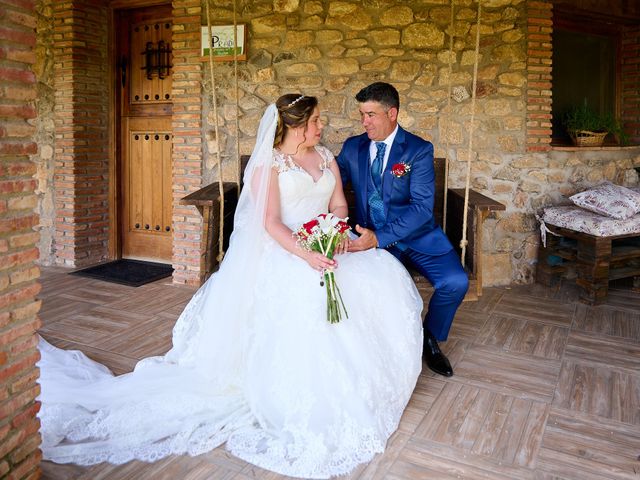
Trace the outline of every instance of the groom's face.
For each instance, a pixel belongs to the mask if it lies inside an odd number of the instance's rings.
[[[378,102],[374,101],[360,102],[359,109],[361,122],[370,140],[375,141],[381,141],[387,138],[393,131],[397,124],[397,118],[398,110],[394,107],[389,107]]]

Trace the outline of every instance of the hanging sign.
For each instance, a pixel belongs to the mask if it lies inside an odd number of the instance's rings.
[[[212,26],[212,37],[210,42],[208,36],[208,28],[206,25],[201,27],[201,37],[202,57],[208,57],[210,44],[213,48],[213,56],[215,61],[230,61],[234,59],[234,25],[220,25]],[[245,39],[246,41],[246,30],[244,24],[237,24],[237,45],[235,45],[238,60],[246,60]]]

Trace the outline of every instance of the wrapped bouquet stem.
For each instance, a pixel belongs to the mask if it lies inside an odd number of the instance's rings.
[[[300,246],[306,250],[318,252],[332,260],[337,245],[347,237],[347,232],[350,227],[346,222],[333,214],[328,213],[319,215],[310,221],[304,224],[294,233]],[[332,269],[324,269],[321,274],[320,286],[325,287],[327,294],[327,321],[332,324],[340,322],[343,314],[348,319],[348,315]]]

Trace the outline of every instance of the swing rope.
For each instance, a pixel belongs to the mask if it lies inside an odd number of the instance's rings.
[[[466,177],[465,192],[463,215],[462,238],[460,242],[461,252],[461,260],[463,267],[465,264],[466,248],[468,244],[467,235],[467,226],[469,198],[471,167],[471,162],[473,143],[476,103],[476,94],[478,71],[480,38],[481,16],[481,0],[479,0],[478,5],[476,29],[475,54],[473,77],[471,105],[471,120],[469,130],[469,139],[467,153]]]
[[[454,2],[451,0],[450,7],[449,47],[448,68],[448,84],[446,125],[450,127],[451,119],[451,109],[452,81],[453,47],[454,15]],[[442,227],[444,232],[446,232],[447,226],[448,191],[449,163],[450,135],[445,135],[445,162],[444,185],[443,208],[443,212]]]
[[[208,35],[209,41],[209,72],[211,85],[214,122],[214,127],[216,142],[216,164],[218,169],[219,203],[218,253],[216,261],[221,262],[224,256],[224,192],[223,177],[220,146],[218,108],[216,93],[217,89],[214,68],[212,37],[212,30],[209,0],[205,1],[206,10]],[[233,3],[234,50],[233,54],[234,70],[235,104],[236,118],[235,117],[236,145],[236,183],[238,196],[240,192],[241,174],[240,143],[239,138],[239,101],[237,35],[237,9],[236,0]]]
[[[207,26],[208,30],[209,50],[208,60],[209,62],[209,72],[211,84],[212,98],[214,121],[214,129],[216,141],[216,163],[218,170],[219,184],[219,227],[218,250],[217,261],[221,262],[224,256],[223,242],[224,210],[224,191],[220,148],[220,144],[218,114],[218,108],[216,94],[216,82],[214,72],[213,47],[212,42],[212,30],[209,0],[206,0],[205,4],[206,6]]]
[[[238,26],[237,21],[237,9],[236,0],[233,0],[233,16],[234,38],[234,76],[235,98],[235,108],[236,114],[235,118],[236,146],[236,181],[238,198],[240,193],[241,177],[241,166],[240,143],[239,137],[240,133],[239,126],[239,90],[238,67],[238,34],[237,30]]]

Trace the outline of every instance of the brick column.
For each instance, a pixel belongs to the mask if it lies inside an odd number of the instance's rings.
[[[622,60],[621,64],[622,71],[621,92],[622,102],[621,117],[625,132],[629,134],[630,142],[634,144],[640,143],[640,28],[635,26],[626,28],[623,33],[622,44]]]
[[[534,152],[546,151],[550,150],[551,136],[551,114],[552,94],[551,90],[552,46],[552,5],[550,1],[542,0],[528,0],[527,5],[528,16],[527,21],[527,75],[528,79],[527,92],[527,128],[526,133],[527,151]]]
[[[39,393],[38,374],[35,364],[39,357],[35,330],[40,326],[36,315],[41,303],[34,298],[39,291],[39,269],[34,263],[38,256],[38,235],[33,229],[39,220],[33,210],[37,204],[34,175],[36,171],[35,164],[30,161],[30,156],[36,153],[37,147],[32,138],[34,130],[29,121],[35,117],[36,80],[31,68],[35,61],[35,2],[27,0],[0,0],[0,105],[0,477],[4,479],[36,479],[40,477],[39,420],[35,417],[40,405],[34,400]]]
[[[173,81],[172,85],[173,111],[172,125],[174,138],[173,149],[173,173],[172,177],[173,193],[173,254],[174,282],[197,285],[201,282],[200,259],[202,251],[202,218],[195,207],[179,205],[179,201],[185,196],[201,188],[203,171],[202,118],[202,80],[203,66],[200,59],[201,0],[173,0]]]
[[[108,98],[108,10],[100,0],[75,0],[71,2],[53,2],[54,30],[55,121],[56,125],[55,152],[56,164],[54,174],[55,204],[56,211],[54,241],[54,255],[56,264],[77,267],[100,262],[108,258]]]

